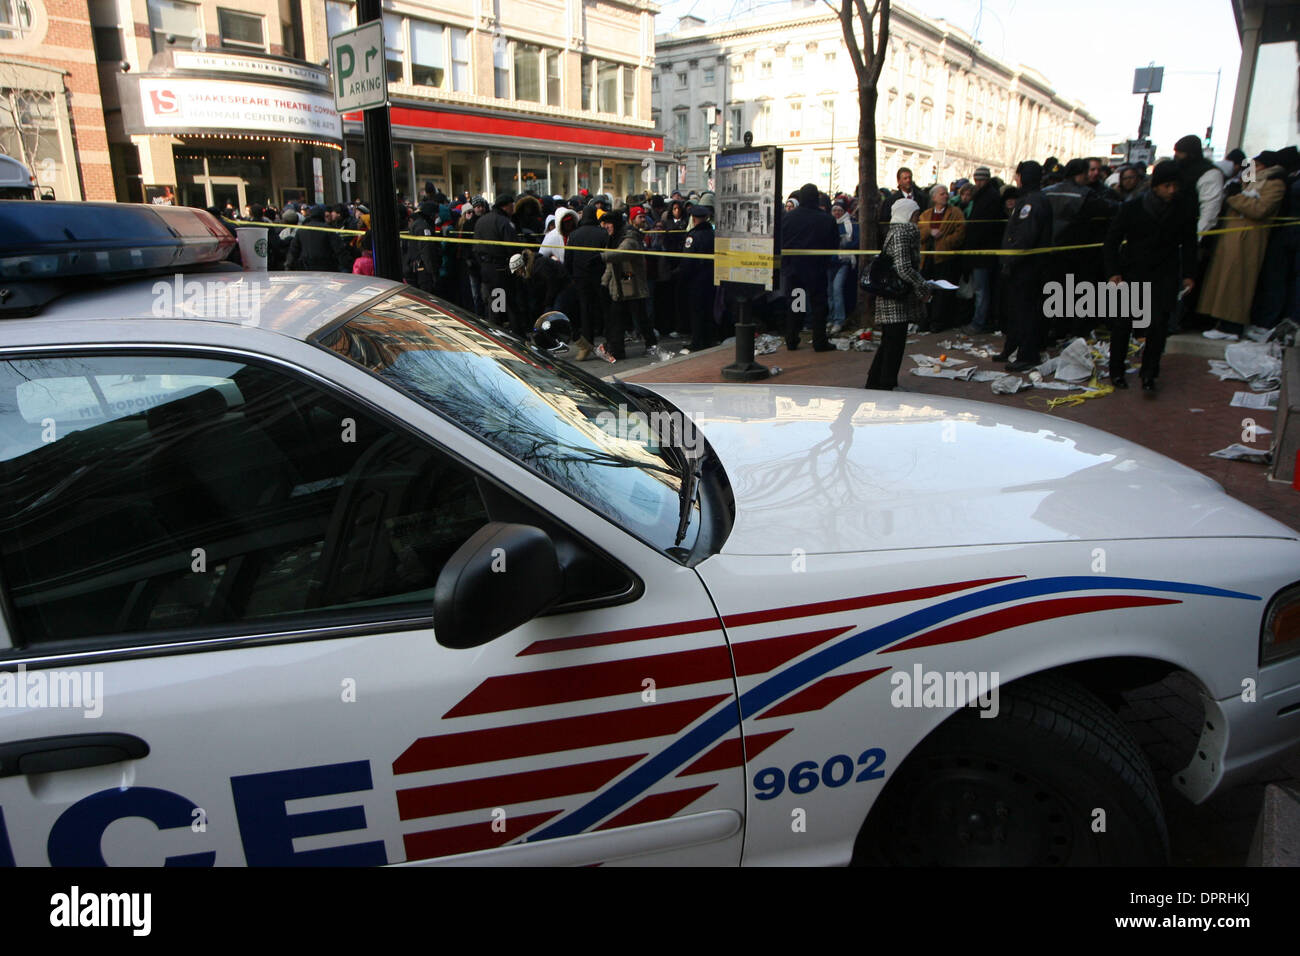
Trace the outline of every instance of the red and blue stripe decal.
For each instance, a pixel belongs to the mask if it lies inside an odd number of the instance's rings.
[[[400,774],[681,734],[656,754],[635,753],[618,758],[398,791],[400,818],[415,819],[472,809],[600,791],[580,806],[555,820],[560,810],[513,818],[509,833],[490,833],[484,824],[412,833],[405,837],[408,860],[481,849],[519,840],[543,840],[672,816],[713,788],[712,784],[643,797],[646,792],[676,771],[679,777],[739,766],[792,730],[745,734],[729,737],[746,718],[770,719],[820,709],[890,667],[888,662],[854,673],[834,673],[868,656],[976,639],[1002,630],[1080,614],[1181,603],[1175,598],[1128,594],[1077,594],[1083,592],[1127,590],[1260,601],[1259,596],[1215,587],[1161,580],[1093,575],[1026,580],[1016,577],[989,578],[726,616],[721,624],[729,628],[936,598],[971,589],[843,638],[854,628],[842,626],[731,644],[731,651],[717,647],[488,678],[447,713],[448,718],[601,697],[620,692],[647,670],[668,675],[658,686],[680,686],[730,678],[735,673],[744,677],[776,672],[736,698],[720,695],[526,724],[421,738],[394,761],[393,773]],[[520,656],[717,630],[717,619],[703,619],[533,643]],[[1002,604],[1012,604],[974,617],[962,616]]]

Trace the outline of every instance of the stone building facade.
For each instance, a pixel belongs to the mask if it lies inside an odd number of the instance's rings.
[[[711,26],[691,17],[657,37],[653,114],[665,136],[665,156],[680,163],[668,184],[699,189],[708,186],[710,153],[740,143],[744,132],[752,131],[755,143],[784,147],[783,181],[790,187],[812,181],[828,192],[854,190],[857,182],[858,97],[856,79],[837,17],[823,4],[798,0],[783,11]],[[1043,75],[1028,66],[1013,66],[986,55],[969,35],[942,21],[932,21],[898,4],[893,4],[887,60],[881,76],[877,121],[877,175],[882,186],[893,186],[897,168],[907,165],[920,185],[966,177],[980,164],[1009,181],[1018,160],[1085,156],[1092,147],[1097,121],[1082,104],[1061,98]]]

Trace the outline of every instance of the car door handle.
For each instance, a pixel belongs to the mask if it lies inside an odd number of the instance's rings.
[[[43,737],[14,742],[0,743],[0,777],[53,772],[91,767],[145,757],[151,752],[148,744],[136,736],[120,733],[95,733]]]

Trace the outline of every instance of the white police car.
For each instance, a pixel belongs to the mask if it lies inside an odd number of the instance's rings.
[[[1200,801],[1300,738],[1300,547],[1295,532],[1232,500],[1203,476],[1108,434],[1031,413],[928,397],[792,386],[611,386],[408,286],[365,277],[211,271],[230,243],[214,220],[194,210],[53,203],[0,205],[0,865],[301,865],[418,862],[537,864],[1125,863],[1162,861],[1167,839],[1152,770],[1107,703],[1115,691],[1182,669],[1204,688],[1205,731],[1177,786]]]

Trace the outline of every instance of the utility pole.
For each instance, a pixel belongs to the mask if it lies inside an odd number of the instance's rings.
[[[400,281],[403,277],[400,255],[396,209],[396,195],[393,166],[389,107],[385,99],[384,105],[363,110],[363,132],[372,188],[372,239],[376,274],[382,277]],[[358,0],[357,17],[359,25],[374,21],[382,21],[381,0]],[[382,65],[386,52],[381,50],[379,56]]]

